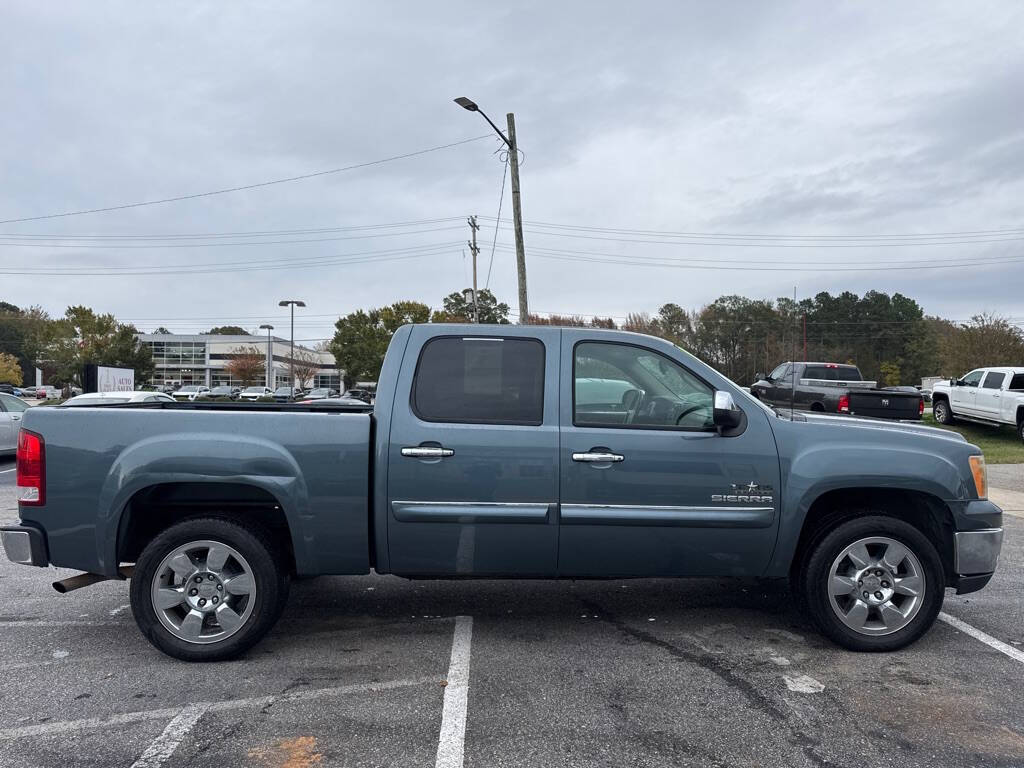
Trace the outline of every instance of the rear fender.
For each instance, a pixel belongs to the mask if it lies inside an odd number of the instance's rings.
[[[304,535],[306,521],[311,520],[308,491],[299,467],[293,456],[281,446],[266,439],[248,436],[242,441],[236,434],[203,432],[156,436],[139,441],[125,448],[112,465],[103,485],[98,501],[96,534],[102,574],[117,576],[117,541],[120,524],[129,502],[138,492],[155,485],[169,483],[227,483],[251,485],[272,494],[285,513],[297,562],[308,561],[312,556],[312,537]]]

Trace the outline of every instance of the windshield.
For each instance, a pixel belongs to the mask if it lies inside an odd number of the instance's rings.
[[[288,394],[291,392],[291,388],[287,387],[279,387],[275,392],[275,394]]]
[[[200,387],[195,385],[183,386],[179,391],[184,392],[195,392],[200,390]]]
[[[250,393],[263,393],[265,389],[264,387],[252,386],[254,387],[247,387],[243,392]]]

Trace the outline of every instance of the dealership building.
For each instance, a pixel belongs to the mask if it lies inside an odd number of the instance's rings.
[[[269,385],[273,388],[289,385],[290,344],[288,340],[270,336],[205,334],[201,335],[169,334],[140,334],[136,337],[151,350],[155,367],[151,384],[159,386],[183,386],[193,384],[213,387],[223,385],[242,386],[242,382],[232,379],[227,369],[228,362],[235,355],[254,348],[271,361],[271,380]],[[337,369],[334,357],[330,353],[317,351],[295,344],[296,354],[306,354],[317,361],[318,369],[311,382],[313,387],[329,387],[341,391],[342,373]]]

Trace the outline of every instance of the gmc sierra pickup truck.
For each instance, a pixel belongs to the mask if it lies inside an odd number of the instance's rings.
[[[798,362],[784,362],[769,374],[755,373],[755,382],[750,389],[751,394],[764,402],[785,409],[794,409],[902,420],[920,420],[924,410],[923,396],[918,392],[909,392],[894,388],[877,388],[877,382],[864,380],[859,369],[853,365],[833,363]]]
[[[982,451],[951,432],[921,426],[811,413],[780,415],[720,374],[667,341],[624,332],[535,326],[421,325],[399,328],[387,351],[373,408],[196,402],[30,409],[24,416],[16,455],[20,524],[1,530],[7,557],[20,564],[74,568],[86,572],[54,584],[62,592],[102,579],[130,578],[131,605],[138,627],[158,649],[183,660],[225,659],[243,653],[270,629],[283,609],[292,576],[387,573],[416,578],[488,577],[535,578],[679,577],[789,578],[796,598],[823,633],[849,650],[893,650],[911,643],[932,626],[949,586],[963,593],[981,589],[991,578],[1002,542],[1002,511],[988,500]]]
[[[1020,439],[1024,442],[1024,368],[1004,367],[976,369],[958,379],[936,383],[932,390],[933,410],[936,421],[942,424],[951,424],[957,418],[993,425],[1005,424],[1014,426]]]

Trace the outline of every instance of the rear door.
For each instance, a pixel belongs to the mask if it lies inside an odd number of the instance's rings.
[[[557,562],[559,329],[509,326],[483,333],[470,326],[456,335],[439,336],[427,326],[413,328],[398,381],[388,445],[388,541],[391,572],[410,575],[480,574],[530,576],[554,576]]]
[[[773,551],[778,523],[779,462],[773,435],[762,408],[741,399],[737,404],[747,412],[746,426],[736,435],[723,437],[711,425],[714,388],[668,350],[596,336],[584,330],[562,329],[561,460],[561,497],[558,570],[561,576],[623,576],[748,575],[762,573]],[[634,393],[623,399],[624,413],[604,394],[621,386],[624,381]],[[594,380],[608,381],[606,388],[595,387]]]
[[[975,415],[981,418],[999,420],[1003,384],[1007,376],[1007,372],[995,371],[989,371],[985,375],[976,391],[975,406]]]

